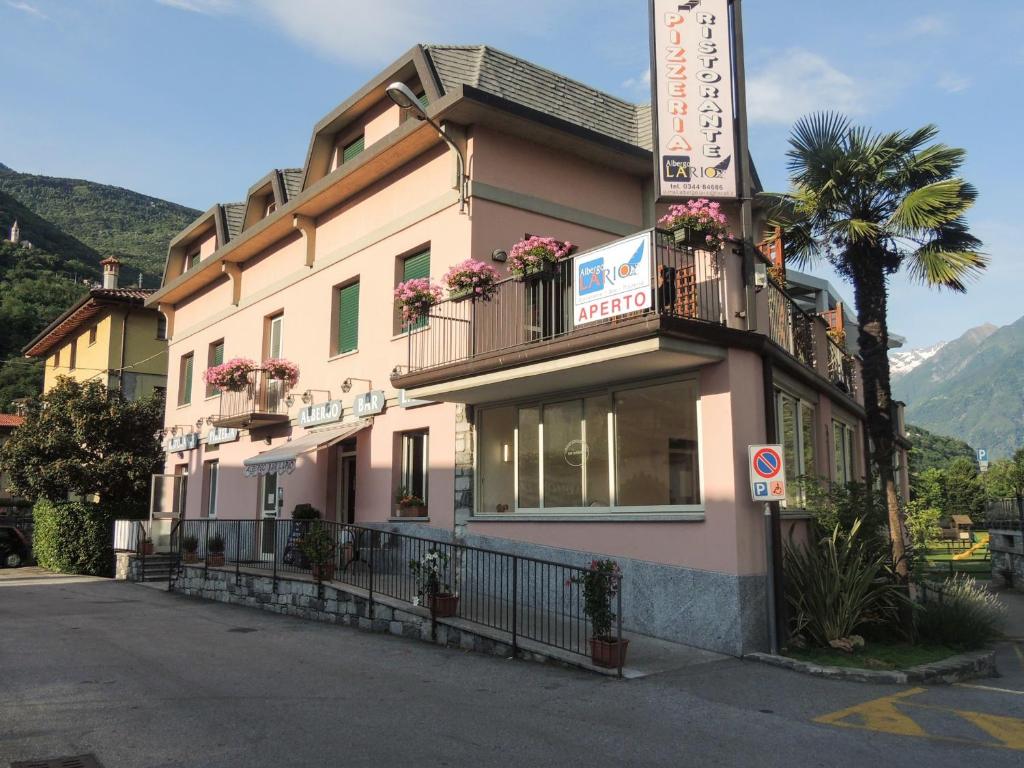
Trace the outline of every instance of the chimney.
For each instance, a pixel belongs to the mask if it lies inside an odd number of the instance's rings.
[[[116,289],[118,285],[119,270],[121,262],[114,257],[109,257],[100,262],[103,268],[103,289]]]

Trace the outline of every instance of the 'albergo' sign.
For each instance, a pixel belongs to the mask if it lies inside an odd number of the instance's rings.
[[[299,424],[304,427],[310,427],[340,421],[343,411],[342,402],[339,400],[331,400],[326,402],[307,406],[301,409],[299,413]]]
[[[167,443],[167,452],[180,452],[194,450],[198,445],[200,436],[198,432],[188,432],[171,436]]]
[[[574,322],[577,326],[649,308],[652,302],[651,285],[651,233],[647,232],[614,242],[600,248],[576,255],[573,261],[573,279]]]

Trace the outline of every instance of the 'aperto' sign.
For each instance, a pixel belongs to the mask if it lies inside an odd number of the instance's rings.
[[[658,194],[660,200],[687,197],[734,198],[738,196],[735,124],[733,36],[730,20],[730,0],[652,0],[652,121],[655,133]]]
[[[584,253],[577,254],[573,259],[573,296],[574,324],[578,326],[646,309],[651,306],[651,232],[647,232],[622,239]]]

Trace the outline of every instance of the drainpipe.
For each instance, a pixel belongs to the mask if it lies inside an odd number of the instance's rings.
[[[768,597],[769,631],[772,654],[778,653],[779,647],[786,639],[786,609],[784,601],[780,505],[778,501],[765,503],[767,568],[768,574]],[[778,438],[774,415],[775,409],[773,370],[767,352],[762,352],[762,364],[765,412],[766,442],[770,444],[777,444]]]

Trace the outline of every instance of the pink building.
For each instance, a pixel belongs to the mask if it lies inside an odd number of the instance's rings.
[[[863,409],[858,402],[856,362],[826,331],[844,313],[829,290],[791,277],[788,293],[771,280],[745,280],[741,244],[733,242],[716,256],[655,232],[649,107],[631,104],[489,47],[415,46],[315,125],[303,167],[272,171],[251,187],[244,202],[215,205],[172,241],[162,287],[147,303],[166,314],[169,339],[166,475],[189,478],[156,495],[154,513],[225,519],[286,519],[298,503],[312,504],[324,517],[577,564],[608,555],[623,566],[625,624],[638,632],[735,654],[765,647],[768,563],[763,504],[752,502],[747,470],[748,444],[783,442],[788,476],[813,475],[841,482],[863,477]],[[647,264],[641,309],[595,321],[574,309],[572,259],[535,279],[502,281],[491,301],[441,301],[426,322],[404,328],[391,296],[397,282],[417,276],[440,280],[449,267],[472,256],[505,273],[509,248],[530,233],[573,242],[584,257],[610,258],[627,247]],[[256,370],[243,392],[221,392],[203,382],[204,370],[235,357],[258,361],[286,357],[301,369],[293,388]],[[424,513],[412,519],[395,506],[400,489],[424,498]],[[401,109],[385,91],[392,82],[405,83],[421,106]],[[782,518],[801,518],[799,490],[792,484]],[[416,112],[444,126],[444,138]],[[727,210],[736,232],[739,211]],[[614,250],[589,253],[615,241]]]

